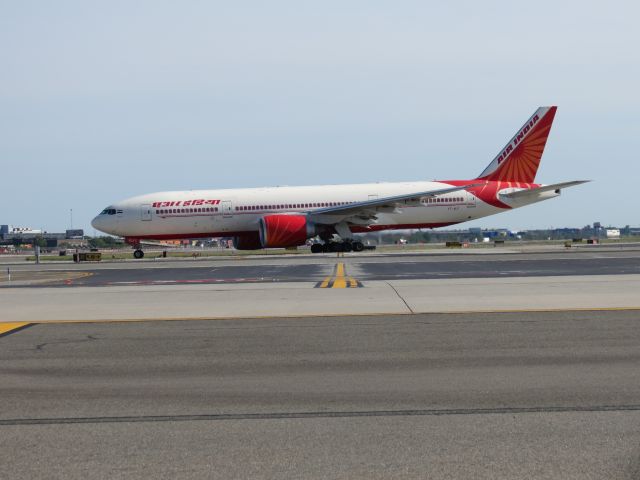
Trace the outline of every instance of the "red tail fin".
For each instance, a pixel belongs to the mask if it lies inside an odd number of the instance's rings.
[[[521,128],[511,140],[500,152],[478,178],[482,180],[533,183],[538,169],[557,108],[555,105],[551,107],[540,107],[533,115]]]

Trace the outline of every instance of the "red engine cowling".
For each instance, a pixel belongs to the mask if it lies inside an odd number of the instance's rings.
[[[304,245],[308,238],[315,236],[317,232],[314,224],[310,223],[305,215],[267,215],[260,220],[260,242],[264,248],[283,248]]]
[[[240,250],[258,250],[263,248],[260,239],[259,235],[257,232],[254,234],[252,234],[236,237],[233,238],[233,245],[235,249]]]

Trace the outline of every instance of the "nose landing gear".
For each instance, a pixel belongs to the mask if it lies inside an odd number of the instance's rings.
[[[135,249],[133,253],[134,258],[137,259],[141,259],[144,257],[144,253],[142,249],[140,239],[137,238],[125,237],[125,243],[129,244],[130,245]]]

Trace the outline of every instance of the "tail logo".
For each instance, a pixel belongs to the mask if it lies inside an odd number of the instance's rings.
[[[539,119],[539,115],[535,114],[528,124],[523,127],[516,135],[510,143],[501,153],[498,157],[498,164],[501,164],[519,143],[523,140],[526,135],[533,127],[537,123]]]
[[[478,178],[491,181],[533,183],[537,172],[556,111],[556,107],[540,107],[516,133]]]

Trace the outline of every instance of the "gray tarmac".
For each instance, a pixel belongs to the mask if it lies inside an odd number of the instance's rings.
[[[639,478],[640,466],[640,311],[455,314],[111,323],[39,324],[0,338],[0,477],[5,478],[604,478]]]
[[[12,268],[14,272],[59,271],[61,275],[58,281],[36,282],[0,282],[0,288],[21,286],[38,287],[64,287],[83,286],[201,284],[268,283],[319,282],[332,272],[337,262],[343,262],[352,276],[363,282],[372,281],[443,279],[564,276],[640,274],[640,250],[629,249],[607,250],[584,250],[519,253],[502,252],[498,250],[480,250],[475,253],[439,254],[422,254],[410,253],[399,255],[353,254],[338,258],[334,255],[275,256],[271,258],[258,257],[254,258],[247,257],[225,258],[213,260],[149,261],[75,265],[24,265]],[[68,274],[80,270],[88,275],[68,281]]]

